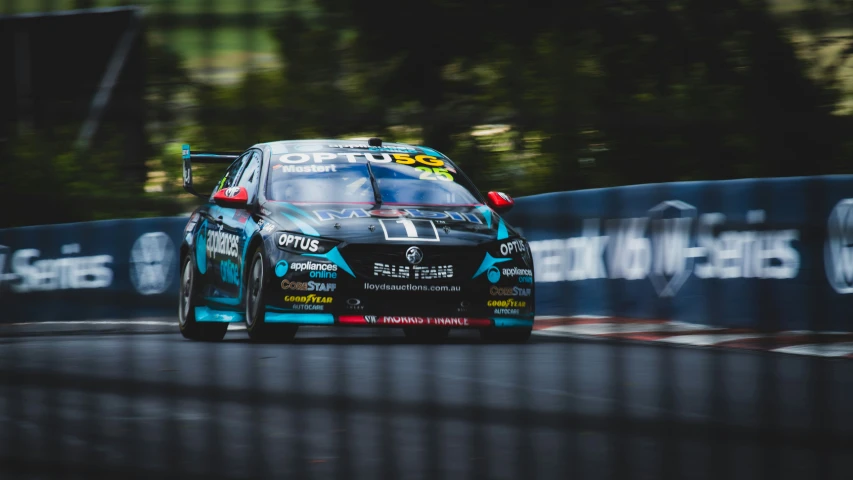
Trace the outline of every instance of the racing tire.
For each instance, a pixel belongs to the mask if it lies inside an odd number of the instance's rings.
[[[252,255],[252,262],[247,273],[246,284],[245,317],[247,332],[251,340],[257,342],[284,342],[292,340],[298,331],[298,325],[275,325],[269,324],[264,321],[266,311],[263,293],[268,281],[266,262],[262,248],[258,247]]]
[[[445,327],[435,327],[431,328],[419,327],[404,327],[403,329],[404,335],[408,338],[418,342],[432,343],[444,341],[450,333],[450,329]]]
[[[198,295],[198,285],[196,281],[195,268],[189,255],[187,255],[182,262],[181,279],[179,294],[179,328],[183,337],[191,340],[204,341],[221,341],[227,333],[228,323],[200,323],[196,321],[195,315],[196,299]]]
[[[492,343],[524,343],[528,341],[532,332],[532,328],[488,328],[480,330],[481,340]]]

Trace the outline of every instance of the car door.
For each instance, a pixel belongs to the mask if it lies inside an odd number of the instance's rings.
[[[198,246],[205,252],[204,258],[198,258],[200,267],[204,264],[205,269],[199,269],[204,279],[203,293],[207,301],[213,304],[236,306],[239,302],[239,283],[234,280],[235,276],[239,277],[242,248],[240,235],[230,226],[229,221],[237,209],[221,207],[213,203],[212,196],[218,191],[235,185],[252,152],[248,151],[232,163],[212,193],[209,206],[205,213],[202,226],[199,230]]]
[[[254,222],[250,221],[256,204],[258,179],[260,175],[260,165],[261,153],[257,150],[250,150],[246,156],[246,162],[230,186],[246,187],[249,201],[247,207],[238,209],[218,207],[223,227],[222,231],[232,240],[236,238],[238,253],[237,257],[229,257],[220,262],[219,290],[227,297],[226,303],[233,305],[239,304],[242,297],[242,290],[245,262],[250,261],[245,257],[251,253],[245,251],[254,231]]]

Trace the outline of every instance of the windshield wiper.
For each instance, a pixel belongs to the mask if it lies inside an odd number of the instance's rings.
[[[369,175],[371,182],[374,194],[374,199],[375,203],[372,209],[377,209],[381,207],[382,203],[382,199],[380,191],[375,177],[372,171],[369,159],[366,164],[368,169]]]

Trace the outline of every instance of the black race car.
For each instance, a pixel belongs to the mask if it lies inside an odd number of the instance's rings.
[[[258,144],[242,153],[192,153],[188,145],[183,146],[184,189],[209,201],[191,214],[180,249],[181,267],[179,319],[181,333],[188,339],[214,341],[223,339],[229,323],[244,321],[251,340],[292,340],[299,325],[401,326],[408,337],[437,340],[445,337],[451,328],[475,328],[486,340],[525,341],[531,333],[534,314],[533,264],[527,241],[499,216],[513,206],[513,200],[504,193],[490,191],[484,199],[463,172],[446,156],[430,148],[371,139],[367,141],[325,140],[280,141]],[[227,163],[231,164],[209,198],[194,191],[191,163]]]

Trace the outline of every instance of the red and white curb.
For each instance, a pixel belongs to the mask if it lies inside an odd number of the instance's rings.
[[[606,338],[688,345],[765,351],[812,356],[853,358],[853,333],[845,332],[825,332],[785,331],[774,333],[762,333],[754,330],[725,328],[673,321],[634,319],[594,316],[575,316],[569,317],[547,316],[539,316],[534,323],[534,335],[585,338]]]

